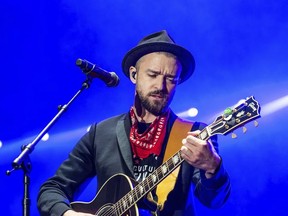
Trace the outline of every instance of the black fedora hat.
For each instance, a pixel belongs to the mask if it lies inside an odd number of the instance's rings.
[[[179,84],[183,82],[189,78],[193,74],[195,66],[195,61],[193,55],[186,49],[176,44],[173,39],[169,35],[166,30],[154,33],[145,37],[138,43],[136,47],[132,48],[124,57],[122,63],[122,69],[126,76],[129,77],[129,69],[131,66],[135,66],[137,61],[143,56],[150,53],[155,52],[166,52],[174,54],[178,59],[181,63],[182,67],[182,71],[180,76],[181,80],[180,80]]]

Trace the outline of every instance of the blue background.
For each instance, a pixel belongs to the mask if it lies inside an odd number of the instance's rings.
[[[100,1],[84,0],[16,1],[1,1],[0,8],[0,40],[1,75],[0,84],[0,139],[2,143],[0,150],[0,173],[1,215],[21,215],[23,189],[22,180],[23,174],[21,170],[15,171],[9,177],[5,175],[6,170],[11,168],[11,162],[19,155],[21,145],[30,143],[56,114],[58,105],[67,103],[80,87],[86,76],[74,65],[77,58],[87,59],[110,71],[115,71],[120,79],[119,87],[109,88],[100,80],[94,79],[91,87],[80,95],[50,130],[50,139],[46,142],[39,142],[31,157],[33,168],[31,174],[31,215],[38,215],[36,207],[36,198],[40,185],[51,176],[92,122],[97,122],[108,117],[127,111],[133,102],[134,87],[122,73],[121,66],[122,56],[144,36],[156,31],[167,29],[177,43],[191,50],[196,60],[196,72],[190,80],[180,85],[171,106],[177,114],[195,106],[199,111],[198,116],[190,119],[211,123],[218,114],[247,96],[254,95],[262,106],[262,116],[256,129],[252,124],[247,124],[248,132],[244,135],[237,129],[238,138],[219,137],[221,155],[232,180],[232,194],[225,206],[218,210],[209,210],[196,201],[198,215],[230,215],[234,216],[271,215],[287,215],[288,173],[287,163],[288,159],[287,133],[288,99],[288,44],[287,40],[288,26],[288,1],[275,0],[233,1],[184,0],[174,1],[160,0],[130,1],[110,0]],[[92,181],[80,198],[88,201],[95,196],[96,181]],[[283,106],[274,110],[268,104],[281,98]]]

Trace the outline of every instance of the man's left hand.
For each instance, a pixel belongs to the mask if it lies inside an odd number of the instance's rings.
[[[211,178],[215,173],[217,169],[220,165],[221,159],[219,155],[217,153],[211,141],[205,141],[198,138],[197,137],[198,134],[199,136],[200,130],[192,132],[188,132],[188,134],[186,138],[182,140],[181,155],[183,159],[196,168],[202,169],[202,170],[206,171],[205,174],[206,178]]]

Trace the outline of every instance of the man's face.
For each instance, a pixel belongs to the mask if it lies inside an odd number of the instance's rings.
[[[170,54],[161,52],[154,52],[146,55],[139,59],[136,66],[137,70],[136,85],[136,93],[138,96],[141,104],[144,109],[156,116],[157,116],[166,111],[172,101],[182,68],[180,63],[175,57]]]

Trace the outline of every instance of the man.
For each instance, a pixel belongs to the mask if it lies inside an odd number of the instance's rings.
[[[201,123],[184,122],[175,115],[169,107],[175,93],[177,85],[185,81],[192,75],[195,65],[193,55],[184,48],[176,44],[165,30],[150,35],[141,40],[138,45],[129,51],[125,56],[122,63],[122,67],[125,74],[135,86],[135,97],[133,107],[126,113],[103,121],[92,126],[89,132],[83,136],[70,154],[68,159],[62,164],[55,175],[42,185],[38,198],[38,208],[42,215],[121,215],[125,212],[125,215],[155,215],[195,215],[193,204],[190,199],[190,187],[194,189],[193,194],[205,205],[213,209],[222,206],[230,194],[230,183],[228,175],[223,166],[221,158],[216,150],[218,146],[216,136],[206,141],[197,137],[205,125]],[[74,193],[86,179],[97,175],[98,190],[100,189],[99,198],[95,203],[85,206],[76,204],[72,210],[70,203],[73,199]],[[179,146],[180,154],[185,161],[181,164],[176,156],[171,159],[172,163],[164,163],[167,157],[172,155],[176,152],[175,147]],[[123,193],[123,188],[132,183],[128,177],[139,182],[138,187],[132,187]],[[171,173],[167,171],[172,167],[176,169]],[[181,140],[175,137],[182,133]],[[171,144],[171,140],[178,141]],[[170,177],[171,181],[165,182]],[[100,204],[100,208],[94,206]]]

